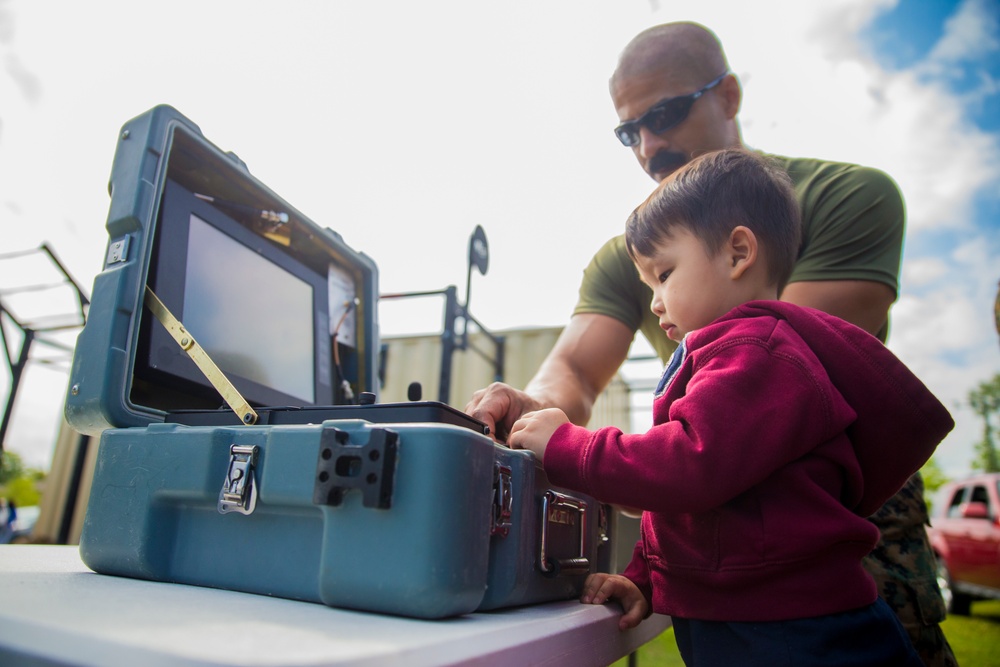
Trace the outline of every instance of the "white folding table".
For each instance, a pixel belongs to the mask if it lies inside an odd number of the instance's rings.
[[[573,600],[473,614],[446,620],[427,621],[337,609],[318,604],[215,589],[121,578],[92,573],[82,562],[75,546],[6,545],[0,547],[0,665],[105,667],[132,666],[294,667],[420,665],[606,665],[625,656],[669,627],[669,617],[654,615],[629,632],[619,632],[617,625],[621,611],[617,605],[585,605]]]

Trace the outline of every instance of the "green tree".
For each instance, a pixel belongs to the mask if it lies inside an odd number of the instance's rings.
[[[17,507],[23,507],[37,505],[40,503],[41,494],[38,488],[38,480],[33,477],[24,476],[13,480],[4,487],[4,495],[9,499],[14,501]]]
[[[973,469],[989,472],[1000,472],[1000,458],[997,453],[995,420],[1000,419],[1000,372],[991,379],[982,383],[975,389],[969,392],[968,397],[969,404],[978,415],[983,418],[984,428],[982,440],[976,446],[976,457],[972,463]]]
[[[44,480],[45,476],[43,472],[25,466],[21,457],[14,452],[4,451],[0,468],[0,495],[14,501],[18,507],[40,504],[40,485]]]
[[[933,494],[945,484],[950,481],[938,464],[936,459],[931,457],[920,470],[922,476],[927,494]]]
[[[938,464],[936,459],[932,457],[924,465],[920,471],[924,484],[925,491],[924,496],[925,501],[929,513],[933,512],[933,502],[938,490],[950,480]]]
[[[3,485],[13,480],[21,477],[25,475],[25,468],[22,459],[17,453],[5,450],[2,454],[2,458],[0,458],[0,485]]]

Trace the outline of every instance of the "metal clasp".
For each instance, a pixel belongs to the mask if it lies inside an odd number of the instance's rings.
[[[610,508],[607,504],[601,503],[598,507],[598,528],[597,539],[599,546],[607,545],[610,541],[609,519],[608,516]]]
[[[490,535],[499,535],[506,538],[512,526],[512,508],[513,504],[512,471],[510,467],[495,462],[493,488],[494,496],[492,506],[490,529]]]
[[[258,446],[243,446],[233,444],[230,448],[230,461],[219,498],[218,511],[223,514],[234,511],[246,515],[251,514],[255,509],[257,498],[257,490],[253,474],[258,450]]]

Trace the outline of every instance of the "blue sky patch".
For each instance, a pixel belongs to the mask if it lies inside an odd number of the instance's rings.
[[[992,131],[1000,130],[1000,0],[902,0],[890,10],[877,16],[860,36],[872,48],[871,54],[880,65],[890,70],[916,69],[922,76],[943,84],[956,93],[966,97],[968,119],[983,130]],[[948,22],[962,15],[963,9],[967,9],[965,32],[969,32],[970,20],[981,34],[965,38],[971,40],[960,53],[950,52],[935,64],[943,67],[926,67],[935,48],[945,35]]]
[[[874,55],[880,64],[888,69],[899,70],[907,69],[924,60],[943,35],[944,23],[954,12],[960,3],[956,0],[902,0],[886,13],[880,14],[862,34],[862,38],[867,40],[874,49]]]

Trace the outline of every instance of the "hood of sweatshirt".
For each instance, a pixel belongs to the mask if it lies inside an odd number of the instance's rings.
[[[871,488],[876,489],[886,485],[897,489],[930,458],[936,447],[955,425],[948,411],[917,377],[874,336],[844,320],[817,310],[776,301],[754,301],[740,306],[715,322],[719,323],[742,317],[768,317],[786,321],[811,349],[825,368],[831,381],[857,415],[857,420],[846,429],[866,478],[873,481]],[[864,491],[853,510],[864,517],[873,513],[882,505],[884,498],[868,497]]]

